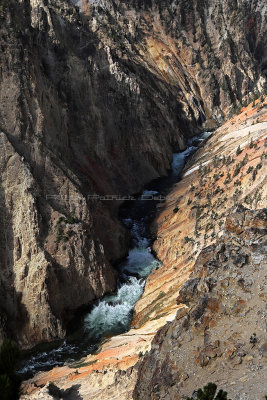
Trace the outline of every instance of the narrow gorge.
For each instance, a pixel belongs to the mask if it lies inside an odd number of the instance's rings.
[[[228,391],[233,400],[265,399],[264,372],[266,368],[266,288],[266,242],[266,181],[267,85],[266,6],[263,0],[195,0],[81,0],[0,0],[0,175],[1,179],[0,288],[0,340],[13,339],[24,352],[49,343],[56,349],[67,337],[76,317],[92,308],[85,320],[91,328],[92,344],[101,338],[103,325],[107,325],[115,306],[124,307],[122,327],[116,331],[112,322],[100,347],[95,353],[85,347],[73,360],[45,372],[41,372],[21,384],[21,399],[185,399],[203,384],[213,381]],[[153,214],[148,206],[141,218],[154,215],[154,221],[148,218],[149,236],[142,236],[128,215],[120,216],[125,199],[147,190],[148,195],[157,196],[159,179],[172,181]],[[183,173],[177,154],[188,155],[187,146],[193,138],[208,131],[213,133],[187,161]],[[252,347],[247,343],[255,332],[257,339]],[[179,175],[179,179],[170,179],[171,169]],[[141,277],[149,275],[145,285]]]
[[[185,162],[192,153],[197,150],[197,146],[201,144],[210,136],[212,132],[205,132],[199,136],[189,140],[187,149],[183,152],[177,153],[173,155],[172,169],[168,176],[160,178],[151,182],[141,195],[129,196],[120,210],[120,218],[125,226],[131,231],[129,255],[117,265],[118,275],[116,292],[105,296],[94,305],[90,311],[81,313],[81,318],[70,322],[72,328],[63,343],[57,343],[47,346],[43,346],[43,351],[38,347],[30,352],[26,352],[21,362],[19,370],[23,377],[28,378],[40,371],[67,363],[72,364],[83,356],[97,351],[102,342],[111,335],[128,332],[132,322],[134,306],[140,298],[144,290],[146,279],[152,271],[159,268],[161,264],[152,254],[153,238],[151,234],[150,225],[155,215],[156,209],[164,200],[171,187],[178,181]]]

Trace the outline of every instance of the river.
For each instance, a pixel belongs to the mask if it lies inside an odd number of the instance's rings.
[[[75,330],[64,342],[42,345],[23,355],[19,371],[24,379],[29,378],[39,371],[46,370],[65,364],[69,364],[97,350],[104,339],[109,336],[126,332],[130,329],[134,306],[143,293],[146,279],[153,270],[160,267],[160,262],[153,256],[151,249],[153,242],[150,231],[150,225],[155,215],[157,203],[164,200],[163,194],[178,180],[186,160],[197,148],[199,144],[210,136],[211,132],[204,132],[203,134],[188,141],[188,148],[184,151],[173,155],[172,169],[169,176],[158,179],[147,186],[141,195],[137,196],[135,200],[128,201],[122,207],[120,213],[121,220],[131,232],[131,244],[128,257],[117,266],[119,272],[118,285],[116,293],[108,295],[97,301],[90,311],[83,316],[82,323],[79,322],[79,329]]]

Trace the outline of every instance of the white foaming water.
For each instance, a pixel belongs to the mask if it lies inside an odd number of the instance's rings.
[[[84,319],[85,328],[91,338],[97,339],[106,334],[122,332],[128,330],[131,320],[131,313],[136,303],[142,295],[145,284],[145,278],[155,269],[160,266],[160,262],[152,255],[150,247],[148,246],[149,240],[142,236],[141,230],[142,224],[135,222],[133,223],[128,219],[129,224],[132,223],[132,235],[137,242],[137,246],[130,250],[129,254],[125,262],[121,265],[120,269],[123,274],[130,275],[128,281],[120,286],[116,294],[104,297]]]
[[[147,238],[143,235],[145,235],[144,229],[145,230],[143,223],[143,221],[137,221],[132,223],[131,234],[133,240],[134,240],[136,247],[142,248],[146,248],[147,247],[149,242]]]
[[[180,174],[184,166],[187,157],[196,150],[197,150],[199,144],[212,135],[212,132],[204,132],[200,135],[188,140],[188,145],[187,149],[183,152],[173,154],[172,170],[172,174],[176,176]]]
[[[78,349],[77,346],[71,344],[67,344],[64,342],[61,346],[55,349],[50,350],[41,352],[33,356],[28,360],[24,364],[18,371],[18,373],[23,374],[31,372],[35,373],[37,369],[38,370],[42,370],[49,369],[55,366],[64,364],[65,360],[66,352],[69,356],[68,362],[74,361],[73,357],[73,361],[71,358],[72,355],[74,357],[76,353]]]
[[[201,141],[202,141],[208,138],[212,135],[212,132],[208,131],[204,132],[197,138]]]
[[[147,197],[149,200],[150,196],[151,196],[159,194],[159,192],[158,191],[148,190],[144,190],[142,194],[141,198],[144,199]]]
[[[174,153],[173,155],[172,170],[172,174],[176,176],[180,174],[184,166],[186,158],[194,151],[196,150],[196,147],[194,146],[189,146],[184,152],[178,153]]]
[[[107,296],[94,307],[90,314],[87,315],[84,320],[85,326],[89,336],[97,340],[99,338],[104,334],[117,333],[127,329],[131,321],[131,312],[135,304],[142,294],[145,283],[143,279],[138,279],[132,276],[131,275],[128,282],[122,285],[118,290],[117,294]]]
[[[21,368],[18,372],[32,374],[64,363],[73,361],[78,353],[81,357],[96,348],[91,344],[98,341],[106,334],[125,332],[130,326],[133,308],[141,296],[143,292],[145,284],[145,279],[152,271],[160,266],[160,262],[151,254],[150,241],[146,229],[146,214],[140,219],[134,219],[128,218],[124,219],[125,225],[130,229],[134,245],[124,263],[120,267],[121,272],[124,277],[128,276],[127,281],[121,285],[115,294],[109,296],[105,296],[92,310],[84,319],[84,328],[88,336],[86,343],[86,347],[82,347],[80,342],[75,345],[64,343],[57,348],[45,352],[37,353],[29,358],[22,364]],[[188,147],[184,152],[174,154],[172,163],[173,175],[178,176],[181,172],[183,168],[187,157],[197,148],[196,146],[212,134],[209,132],[204,132],[203,134],[188,141]],[[149,191],[145,190],[136,203],[136,207],[142,206],[141,200],[147,201],[152,200],[153,196],[159,193],[156,191]]]
[[[148,276],[153,270],[160,266],[160,262],[152,255],[150,247],[146,248],[135,248],[130,251],[126,261],[121,269],[123,273],[124,272],[130,274],[136,274],[144,278]]]
[[[134,248],[130,250],[127,258],[120,268],[121,273],[125,276],[129,276],[127,282],[121,285],[116,294],[109,296],[105,296],[93,309],[84,319],[85,328],[90,338],[98,339],[104,335],[126,331],[129,327],[132,315],[132,311],[136,303],[142,295],[145,284],[145,279],[152,271],[160,266],[160,262],[156,260],[152,253],[149,245],[150,241],[146,236],[145,224],[144,219],[138,220],[133,220],[128,218],[123,220],[127,227],[131,229],[131,234],[134,244]],[[151,191],[145,190],[139,198],[139,200],[149,201],[153,195],[157,195],[158,191]]]

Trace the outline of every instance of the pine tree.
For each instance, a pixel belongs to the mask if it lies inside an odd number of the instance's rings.
[[[209,383],[202,389],[198,389],[197,394],[197,399],[200,400],[231,400],[227,398],[227,392],[222,391],[224,390],[219,390],[219,391],[216,396],[217,386],[217,385],[213,383]],[[187,398],[187,400],[193,400],[192,396],[191,398]]]

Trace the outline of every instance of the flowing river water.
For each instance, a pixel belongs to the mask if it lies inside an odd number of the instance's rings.
[[[46,370],[65,364],[69,364],[97,350],[104,339],[109,336],[126,332],[130,329],[134,306],[143,293],[146,279],[151,272],[160,266],[160,262],[152,255],[151,248],[153,241],[149,228],[156,211],[156,205],[165,198],[161,196],[178,180],[186,160],[197,148],[201,142],[210,136],[211,132],[204,132],[203,134],[188,141],[188,148],[183,152],[173,154],[172,170],[168,177],[160,178],[148,185],[141,195],[134,200],[129,201],[122,206],[120,216],[122,221],[131,232],[131,245],[128,257],[118,265],[119,274],[117,291],[113,294],[104,296],[101,300],[98,300],[88,313],[83,318],[82,323],[78,323],[79,328],[63,342],[40,346],[25,354],[21,362],[19,372],[24,379],[29,378],[39,371]]]

